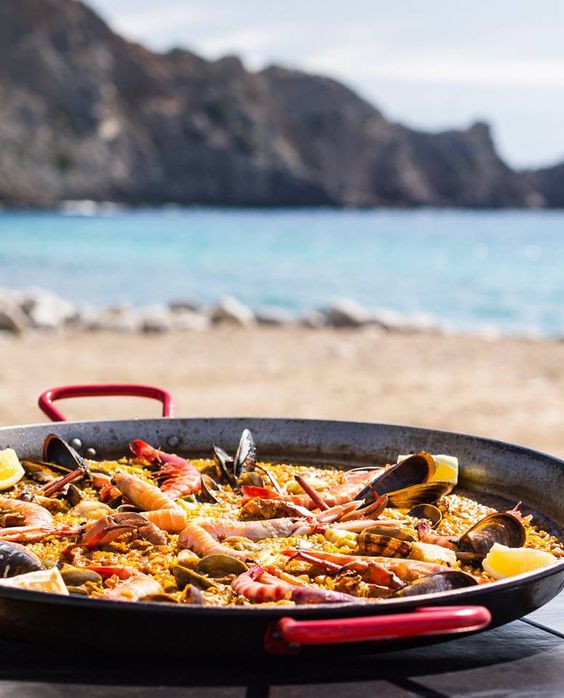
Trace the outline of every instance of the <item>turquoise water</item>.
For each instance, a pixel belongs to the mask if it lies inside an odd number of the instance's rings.
[[[49,288],[74,301],[99,305],[126,300],[140,306],[186,297],[208,303],[230,293],[255,308],[274,305],[293,311],[322,306],[339,297],[349,297],[367,306],[392,309],[406,313],[429,313],[453,328],[493,326],[504,331],[537,331],[551,335],[564,335],[564,212],[478,212],[443,210],[392,211],[160,209],[101,212],[87,216],[58,213],[0,213],[0,286],[21,289],[35,285]]]

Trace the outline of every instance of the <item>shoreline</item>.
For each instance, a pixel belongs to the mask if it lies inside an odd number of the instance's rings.
[[[0,341],[0,379],[2,386],[0,422],[3,426],[46,421],[36,406],[37,396],[47,388],[65,384],[115,382],[137,382],[163,386],[175,396],[178,416],[262,416],[382,422],[459,431],[516,443],[564,457],[564,433],[560,427],[564,408],[564,343],[541,339],[481,338],[473,336],[388,332],[376,327],[358,328],[244,327],[222,324],[207,332],[178,332],[137,334],[67,330],[60,333],[33,333]],[[71,400],[59,404],[71,419],[151,417],[159,415],[158,403],[131,398],[99,398],[91,400]]]
[[[192,299],[175,299],[167,303],[138,307],[126,302],[107,306],[80,305],[70,301],[45,288],[35,288],[21,291],[0,287],[0,338],[5,335],[47,334],[51,332],[115,332],[127,334],[164,334],[172,332],[205,332],[223,325],[229,325],[246,328],[264,327],[322,329],[359,329],[373,328],[392,333],[418,333],[448,336],[476,337],[491,340],[500,339],[564,341],[564,333],[558,331],[553,334],[543,333],[538,329],[504,330],[488,324],[462,328],[426,312],[406,313],[387,308],[368,308],[349,298],[342,298],[324,307],[307,309],[300,312],[293,312],[278,306],[270,306],[254,309],[232,296],[223,297],[214,304],[207,305]]]

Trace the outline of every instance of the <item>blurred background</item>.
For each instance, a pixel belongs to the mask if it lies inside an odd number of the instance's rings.
[[[564,9],[558,1],[495,0],[486,7],[436,0],[390,5],[379,0],[260,3],[255,0],[168,0],[157,7],[146,0],[0,0],[0,422],[36,422],[35,394],[54,384],[124,379],[160,383],[177,392],[180,414],[260,414],[392,421],[484,433],[564,454],[560,425],[564,404],[564,119],[564,49],[559,35]],[[151,414],[151,407],[119,402],[71,405],[72,417]]]

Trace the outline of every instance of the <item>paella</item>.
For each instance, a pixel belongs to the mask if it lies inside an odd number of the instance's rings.
[[[564,557],[564,544],[515,502],[504,508],[468,495],[457,486],[458,464],[456,457],[419,452],[401,456],[388,465],[345,469],[328,464],[317,466],[260,460],[251,431],[244,429],[236,452],[230,455],[219,446],[210,444],[210,458],[190,459],[164,451],[137,438],[129,444],[130,453],[113,461],[84,458],[74,446],[53,433],[46,438],[41,459],[20,461],[12,448],[0,452],[0,585],[120,601],[221,606],[347,603],[384,603],[390,599],[420,595],[485,584],[556,563]]]

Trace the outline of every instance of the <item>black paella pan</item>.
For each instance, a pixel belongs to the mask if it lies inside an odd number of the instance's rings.
[[[512,579],[414,598],[398,598],[378,604],[341,604],[289,607],[208,607],[113,601],[66,596],[0,587],[0,634],[6,637],[44,643],[109,650],[191,655],[231,654],[235,656],[256,653],[292,654],[311,648],[371,651],[446,639],[456,634],[481,630],[515,620],[548,602],[564,588],[564,560],[552,566]],[[79,440],[84,451],[94,448],[97,458],[123,457],[131,440],[141,438],[183,455],[208,456],[212,442],[234,450],[243,427],[251,429],[259,446],[261,458],[313,464],[330,463],[347,468],[395,461],[397,454],[424,451],[456,455],[460,461],[459,487],[481,499],[485,494],[501,496],[511,503],[522,499],[526,514],[530,511],[557,536],[564,537],[564,461],[532,450],[493,440],[449,432],[393,425],[312,420],[232,418],[184,419],[172,418],[172,401],[168,392],[149,386],[119,384],[57,388],[42,394],[39,406],[56,422],[65,419],[52,403],[59,398],[92,395],[135,395],[162,400],[164,419],[64,422],[55,428],[51,424],[0,428],[0,448],[13,447],[22,458],[38,458],[45,436],[54,431],[68,441]]]

